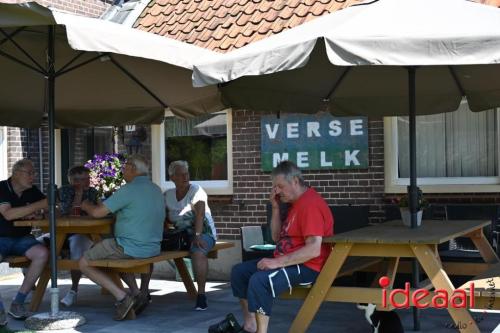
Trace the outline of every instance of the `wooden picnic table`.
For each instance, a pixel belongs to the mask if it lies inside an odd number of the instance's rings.
[[[89,262],[91,266],[98,267],[106,271],[117,284],[121,286],[121,281],[117,272],[144,273],[149,272],[152,264],[159,261],[173,260],[183,282],[189,297],[196,298],[197,291],[195,286],[183,259],[190,256],[189,251],[163,251],[157,256],[141,259],[127,259],[95,260]],[[68,236],[75,233],[82,234],[87,234],[95,242],[101,241],[103,235],[111,235],[114,222],[114,217],[96,219],[89,217],[67,216],[57,217],[56,228],[57,237],[56,242],[56,254],[58,258],[61,253],[64,242]],[[43,272],[39,279],[31,305],[31,311],[37,311],[41,302],[49,280],[50,280],[50,271],[48,266]],[[49,229],[49,222],[47,218],[42,220],[31,220],[15,221],[14,226],[28,226],[40,228],[46,233]],[[214,247],[207,255],[208,258],[217,258],[218,251],[229,248],[234,247],[232,242],[217,241]],[[58,269],[63,270],[79,269],[78,262],[74,260],[67,259],[58,259]],[[13,261],[13,265],[27,265],[28,261],[18,262]]]
[[[56,257],[60,256],[64,243],[68,236],[75,233],[86,234],[95,242],[101,241],[103,235],[112,233],[112,227],[115,219],[111,217],[96,219],[89,217],[67,216],[57,217],[56,224]],[[31,304],[31,311],[37,311],[42,300],[50,277],[50,271],[48,266],[42,273],[38,281]],[[44,233],[49,231],[49,219],[42,219],[40,220],[22,220],[13,222],[15,226],[40,228]],[[58,263],[59,268],[63,270],[71,269]],[[72,264],[73,268],[77,268],[77,265]]]
[[[387,276],[390,280],[390,284],[386,289],[389,296],[397,270],[400,258],[416,258],[429,278],[428,289],[445,289],[450,296],[455,289],[439,257],[436,246],[457,237],[467,237],[472,240],[486,263],[473,266],[477,270],[478,266],[483,271],[477,271],[470,275],[483,274],[489,269],[494,275],[500,266],[498,257],[484,236],[482,228],[489,225],[492,221],[474,220],[461,220],[447,221],[425,220],[419,228],[411,229],[403,225],[401,221],[392,221],[347,232],[323,239],[325,243],[333,244],[332,251],[318,277],[315,283],[310,290],[300,290],[305,300],[289,331],[295,333],[306,331],[323,301],[330,301],[360,303],[375,303],[380,310],[382,299],[382,288],[378,286],[365,288],[361,287],[331,287],[338,274],[347,258],[351,256],[362,257],[381,257],[388,258],[385,268],[381,275]],[[467,309],[456,309],[449,306],[448,312],[461,332],[480,332],[475,322]],[[475,295],[476,307],[486,306],[488,298],[479,291]],[[435,295],[430,290],[430,296],[421,300],[428,301]],[[500,304],[500,299],[493,302],[496,309]],[[395,297],[400,305],[402,298]],[[463,274],[471,273],[464,270]],[[410,292],[410,300],[412,293],[414,288]]]

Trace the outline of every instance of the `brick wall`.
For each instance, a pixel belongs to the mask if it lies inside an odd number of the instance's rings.
[[[8,140],[7,153],[8,173],[11,174],[13,164],[18,160],[24,158],[29,158],[34,162],[35,171],[39,174],[35,178],[35,184],[36,186],[45,188],[48,180],[48,130],[47,126],[42,125],[41,129],[25,129],[9,127],[7,136]],[[39,137],[41,136],[41,143],[42,157],[40,161]],[[40,171],[40,162],[42,163],[42,171]]]
[[[44,6],[48,7],[52,7],[70,12],[75,14],[80,15],[91,17],[100,17],[103,13],[106,10],[113,4],[113,0],[39,0],[38,3]]]
[[[250,224],[259,224],[266,223],[266,207],[271,186],[270,173],[260,171],[260,113],[249,111],[233,111],[233,168],[234,194],[230,203],[225,204],[215,199],[210,202],[220,237],[231,239],[239,238],[239,227]],[[370,214],[373,221],[380,221],[383,215],[384,176],[383,125],[382,119],[371,119],[369,123],[369,168],[360,170],[316,171],[308,171],[304,172],[306,182],[317,190],[326,200],[328,204],[345,205],[349,204],[358,205],[370,205]]]
[[[266,206],[271,185],[269,172],[261,172],[260,167],[260,113],[239,110],[233,112],[233,171],[234,191],[233,196],[219,197],[211,197],[209,202],[213,213],[219,235],[222,239],[239,239],[239,227],[246,225],[266,224]],[[384,193],[384,162],[383,119],[369,119],[369,168],[360,170],[316,171],[308,171],[304,172],[306,182],[317,190],[326,200],[331,205],[370,205],[370,222],[378,223],[384,220],[384,207],[397,195]],[[465,193],[463,194],[425,194],[431,203],[500,203],[500,196],[496,193]]]

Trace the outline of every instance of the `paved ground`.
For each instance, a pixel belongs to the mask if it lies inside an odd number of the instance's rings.
[[[67,330],[63,333],[75,332],[90,333],[123,333],[136,332],[145,333],[162,332],[181,333],[206,333],[208,326],[219,321],[229,312],[234,312],[241,321],[238,302],[232,297],[230,289],[227,283],[210,283],[208,291],[209,309],[203,312],[197,312],[192,310],[194,303],[188,299],[181,282],[153,279],[151,286],[153,290],[153,302],[136,320],[117,322],[112,320],[113,300],[110,295],[100,295],[100,289],[86,279],[82,279],[77,305],[70,309],[86,316],[88,323],[73,330]],[[364,318],[363,313],[350,304],[330,303],[323,305],[308,332],[318,333],[328,332],[345,333],[372,332]],[[270,326],[270,332],[287,332],[289,326],[300,306],[298,301],[279,300],[276,304]],[[421,332],[429,333],[446,332],[457,332],[457,330],[446,326],[452,323],[446,311],[432,309],[423,311],[421,319]],[[21,274],[16,274],[0,280],[0,291],[7,307],[21,283]],[[500,333],[500,312],[484,314],[484,319],[479,324],[481,332],[491,332]],[[412,331],[412,319],[410,311],[398,311],[402,319],[406,331]],[[58,279],[62,295],[68,290],[70,281],[66,279]],[[9,328],[23,330],[23,322],[9,319]],[[49,298],[47,292],[40,311],[49,311]],[[481,313],[474,315],[480,317]]]

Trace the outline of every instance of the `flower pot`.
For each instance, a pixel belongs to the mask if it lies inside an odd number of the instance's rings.
[[[411,215],[410,211],[408,207],[400,207],[400,211],[402,220],[404,225],[410,227],[411,227]],[[417,213],[417,227],[421,225],[422,216],[423,212],[424,211],[420,210]]]

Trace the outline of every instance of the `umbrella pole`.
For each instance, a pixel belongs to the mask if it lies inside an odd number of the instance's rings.
[[[51,297],[51,315],[56,316],[59,311],[59,292],[57,286],[57,267],[56,244],[56,238],[55,199],[55,125],[55,63],[54,59],[55,55],[55,26],[48,26],[48,49],[47,70],[48,92],[47,100],[48,120],[49,144],[49,184],[48,188],[49,208],[50,236],[51,289],[50,291]]]
[[[408,67],[409,107],[409,133],[410,179],[410,183],[408,190],[409,205],[411,216],[411,228],[417,228],[417,209],[418,201],[417,194],[418,190],[417,183],[416,156],[416,92],[416,86],[415,81],[416,67],[412,66]],[[417,260],[413,258],[412,263],[412,282],[413,288],[418,288],[419,280],[419,266]],[[419,310],[417,307],[413,307],[413,325],[415,331],[420,331]]]

